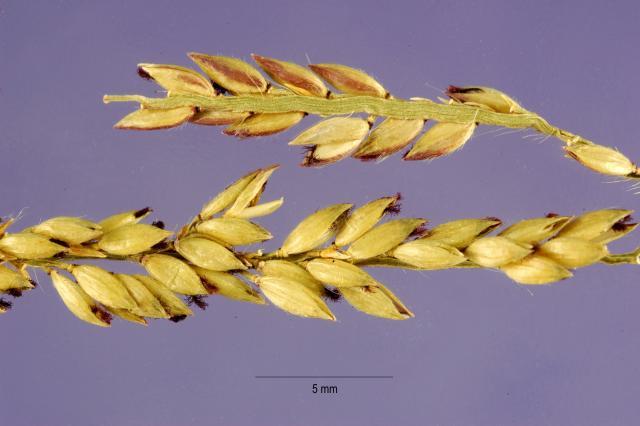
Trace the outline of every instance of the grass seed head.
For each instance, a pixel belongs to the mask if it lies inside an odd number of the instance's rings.
[[[413,315],[398,298],[363,269],[371,266],[409,269],[498,268],[514,281],[524,284],[544,284],[571,277],[570,270],[597,262],[608,264],[638,264],[638,251],[610,255],[605,245],[634,229],[629,210],[609,209],[588,212],[574,219],[553,214],[516,223],[495,237],[485,235],[501,224],[497,218],[465,219],[444,223],[426,232],[423,219],[411,218],[393,220],[377,225],[384,215],[398,210],[399,195],[375,200],[357,209],[350,215],[351,204],[332,205],[317,211],[300,222],[286,239],[281,249],[266,254],[261,250],[240,253],[234,250],[236,245],[260,241],[272,236],[267,230],[243,218],[278,208],[282,199],[258,205],[268,179],[276,167],[272,166],[250,173],[227,188],[175,236],[170,237],[158,220],[151,225],[141,225],[136,222],[148,214],[149,209],[121,213],[110,217],[98,224],[82,219],[46,221],[36,227],[42,232],[57,231],[54,235],[75,242],[85,240],[75,232],[60,232],[60,224],[107,229],[106,234],[76,245],[33,232],[34,227],[0,237],[0,292],[16,297],[33,286],[27,268],[39,268],[53,275],[62,290],[61,296],[82,319],[104,325],[109,323],[111,315],[139,324],[146,324],[148,318],[165,318],[178,322],[193,313],[174,292],[188,296],[196,306],[204,295],[216,294],[236,300],[262,304],[266,300],[245,280],[260,285],[263,294],[279,307],[295,315],[335,319],[323,300],[342,296],[357,309],[384,318],[404,319]],[[68,264],[79,256],[84,260],[103,259],[141,263],[151,276],[114,274],[96,266]],[[161,233],[166,240],[156,244],[148,238],[148,232]],[[61,275],[61,271],[72,272],[78,284]],[[48,252],[38,245],[45,242],[45,248],[56,248]],[[6,303],[1,303],[0,312],[7,311]],[[31,258],[20,257],[29,249]],[[130,248],[137,243],[144,241],[137,249]],[[261,275],[250,273],[251,268]]]
[[[303,162],[302,166],[320,166],[338,161],[349,156],[362,160],[381,160],[406,146],[418,135],[426,119],[440,123],[427,131],[403,157],[407,160],[427,160],[452,153],[464,145],[471,136],[476,125],[489,125],[512,129],[531,129],[544,135],[555,137],[565,144],[568,156],[576,159],[587,167],[604,174],[640,179],[637,167],[627,158],[613,149],[596,145],[584,138],[554,126],[539,115],[525,109],[507,94],[493,88],[478,86],[462,87],[450,86],[446,92],[450,100],[439,99],[441,104],[425,98],[394,99],[379,82],[363,71],[343,65],[329,63],[309,65],[313,73],[298,64],[258,55],[252,56],[275,83],[269,83],[256,68],[237,58],[192,53],[188,54],[212,81],[189,69],[175,65],[155,64],[140,64],[140,76],[155,80],[168,90],[168,97],[152,98],[136,95],[105,95],[104,102],[137,102],[142,108],[115,124],[117,128],[147,130],[175,127],[187,121],[205,125],[229,125],[223,132],[240,137],[271,135],[292,127],[308,114],[326,117],[367,114],[372,126],[377,117],[385,118],[381,125],[372,130],[366,142],[329,142],[315,137]],[[342,94],[331,94],[324,83],[332,84]],[[336,129],[334,134],[346,134]]]

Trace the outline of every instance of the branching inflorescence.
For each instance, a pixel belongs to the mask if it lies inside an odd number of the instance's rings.
[[[205,205],[194,219],[175,233],[165,230],[161,222],[139,223],[152,211],[148,208],[120,213],[96,222],[77,217],[55,217],[16,233],[9,233],[12,219],[0,222],[0,292],[15,298],[35,286],[29,269],[41,269],[47,273],[65,305],[79,318],[95,325],[108,326],[113,315],[135,323],[146,324],[148,318],[164,318],[178,321],[192,314],[190,306],[206,307],[205,296],[215,294],[241,301],[264,304],[265,298],[278,307],[294,315],[336,320],[325,301],[342,298],[356,309],[371,315],[392,319],[405,319],[413,316],[412,312],[385,286],[366,271],[365,267],[388,267],[421,270],[460,268],[498,269],[520,284],[546,284],[572,277],[572,270],[598,262],[610,264],[638,264],[639,250],[623,254],[609,254],[606,244],[631,232],[638,225],[630,222],[630,210],[611,209],[594,211],[575,217],[554,215],[520,221],[491,236],[502,223],[495,217],[455,220],[427,229],[422,218],[386,218],[399,212],[400,194],[376,199],[356,209],[350,204],[334,204],[310,214],[291,231],[278,250],[268,253],[261,250],[247,251],[239,248],[272,239],[272,234],[251,219],[273,213],[283,204],[283,198],[259,204],[264,187],[276,167],[271,166],[248,174],[230,185]],[[141,265],[147,274],[116,274],[93,264],[101,260],[132,262]],[[12,306],[8,299],[0,299],[0,312],[6,312]]]
[[[525,109],[509,96],[495,89],[484,87],[449,87],[445,93],[450,99],[437,102],[424,98],[396,99],[377,81],[362,71],[339,64],[309,65],[310,70],[299,65],[257,55],[252,57],[272,79],[272,84],[256,69],[244,61],[229,57],[190,53],[189,57],[202,69],[209,79],[190,69],[174,65],[141,64],[137,67],[141,76],[154,80],[168,92],[166,98],[152,98],[136,95],[106,95],[104,102],[138,102],[142,108],[125,117],[116,124],[116,128],[144,130],[171,128],[187,122],[203,125],[227,125],[223,133],[240,137],[262,136],[281,132],[297,124],[308,114],[328,117],[304,131],[289,143],[309,148],[302,165],[317,166],[332,163],[349,156],[362,160],[381,160],[403,149],[416,139],[415,145],[403,155],[403,160],[427,160],[450,154],[459,149],[470,139],[479,124],[518,129],[532,129],[544,135],[552,136],[564,142],[566,155],[595,171],[606,175],[634,178],[640,177],[637,166],[615,149],[595,144],[577,135],[554,126],[537,114]],[[427,121],[436,122],[420,135]],[[328,83],[341,93],[330,92],[324,82]],[[377,117],[383,120],[375,126]]]

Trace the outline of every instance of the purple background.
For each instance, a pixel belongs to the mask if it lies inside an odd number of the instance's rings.
[[[448,84],[482,84],[501,88],[553,122],[603,144],[617,146],[632,158],[640,158],[638,127],[640,8],[637,2],[467,2],[449,1],[379,2],[365,1],[214,2],[132,1],[88,2],[0,2],[0,173],[1,214],[22,214],[21,227],[53,215],[81,215],[98,219],[113,212],[150,205],[172,229],[185,222],[211,196],[244,172],[275,162],[283,164],[268,187],[266,199],[286,196],[285,208],[261,222],[278,237],[268,246],[274,249],[299,218],[328,203],[351,201],[359,203],[402,190],[405,216],[423,216],[436,223],[450,219],[494,215],[508,221],[554,212],[574,215],[586,209],[639,205],[626,183],[606,184],[609,180],[563,158],[559,142],[522,139],[523,133],[501,135],[483,127],[463,151],[430,163],[403,163],[397,156],[377,165],[348,160],[322,169],[307,170],[297,167],[301,152],[285,144],[304,124],[285,134],[258,140],[238,141],[220,134],[219,128],[187,126],[172,131],[142,132],[113,131],[112,126],[133,105],[102,105],[104,93],[153,93],[155,86],[135,76],[137,62],[173,63],[191,66],[184,53],[197,51],[248,58],[251,52],[299,62],[338,62],[367,69],[398,97],[435,97]],[[639,268],[594,266],[555,286],[530,288],[516,285],[497,272],[483,271],[408,272],[375,270],[375,276],[390,286],[416,313],[416,319],[396,323],[364,316],[342,303],[333,306],[339,323],[298,319],[278,310],[213,298],[209,309],[178,325],[156,321],[148,329],[120,322],[105,330],[83,324],[65,310],[46,278],[0,320],[0,424],[13,425],[344,424],[519,425],[634,425],[640,415]],[[394,374],[394,380],[305,380],[257,381],[255,375]],[[312,395],[312,383],[339,386],[339,395]],[[638,233],[611,248],[625,251],[639,241]]]

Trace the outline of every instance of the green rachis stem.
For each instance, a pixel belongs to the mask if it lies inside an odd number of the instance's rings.
[[[152,109],[168,109],[187,106],[224,111],[263,113],[282,113],[295,111],[324,116],[360,113],[399,119],[419,119],[461,123],[475,122],[479,124],[512,128],[530,128],[544,134],[556,137],[568,144],[578,141],[587,141],[583,138],[553,126],[534,112],[517,113],[500,113],[478,107],[461,104],[442,104],[427,100],[386,99],[372,96],[359,96],[343,95],[330,98],[323,98],[295,95],[265,96],[261,95],[243,95],[210,97],[190,94],[188,95],[174,95],[164,98],[152,98],[136,95],[104,95],[104,102],[135,102]]]

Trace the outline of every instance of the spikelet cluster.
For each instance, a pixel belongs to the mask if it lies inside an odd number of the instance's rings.
[[[429,227],[425,218],[392,218],[400,209],[400,194],[382,197],[356,208],[351,204],[333,204],[307,215],[286,236],[277,250],[270,253],[248,248],[272,239],[272,234],[254,220],[277,210],[284,203],[282,198],[261,202],[265,186],[277,166],[270,166],[249,173],[230,185],[204,205],[192,221],[175,232],[165,230],[162,222],[142,223],[152,209],[131,210],[93,221],[78,217],[57,216],[17,232],[11,232],[13,220],[0,222],[0,293],[15,298],[36,286],[29,273],[29,268],[39,268],[47,272],[64,305],[78,318],[97,326],[109,326],[113,317],[144,325],[151,319],[181,320],[193,314],[191,306],[206,307],[205,298],[214,294],[235,300],[259,304],[270,303],[293,315],[330,320],[336,319],[327,302],[341,298],[354,308],[369,315],[398,320],[412,317],[413,313],[389,288],[374,277],[368,267],[388,267],[425,270],[457,268],[482,268],[500,270],[516,283],[535,285],[556,282],[571,277],[572,270],[596,263],[638,263],[638,252],[611,256],[606,245],[632,231],[637,225],[630,221],[630,210],[608,209],[588,212],[576,217],[553,215],[520,221],[500,231],[501,221],[494,217],[456,220]],[[132,262],[139,265],[139,274],[124,274],[110,271],[97,264],[102,259]],[[11,308],[10,300],[0,299],[0,314]]]
[[[566,131],[554,127],[537,115],[527,110],[511,97],[496,89],[480,86],[457,87],[449,86],[445,92],[448,99],[437,103],[426,98],[395,99],[381,83],[365,72],[345,65],[329,63],[314,64],[304,67],[294,63],[254,54],[252,58],[267,75],[271,82],[251,64],[236,58],[189,52],[190,58],[205,75],[181,66],[143,63],[138,65],[139,75],[154,81],[167,91],[166,102],[135,96],[105,96],[105,102],[120,100],[140,102],[142,108],[124,117],[114,127],[123,129],[150,130],[174,127],[188,122],[201,125],[225,126],[223,133],[243,138],[275,134],[295,126],[308,114],[321,115],[322,119],[293,138],[288,144],[307,149],[302,166],[323,166],[350,156],[365,161],[380,161],[414,143],[403,155],[404,160],[429,160],[448,155],[462,148],[472,137],[479,123],[514,128],[529,128],[560,139],[565,143],[566,155],[592,170],[607,175],[639,178],[636,164],[615,149],[599,145]],[[243,102],[219,103],[218,99]]]

